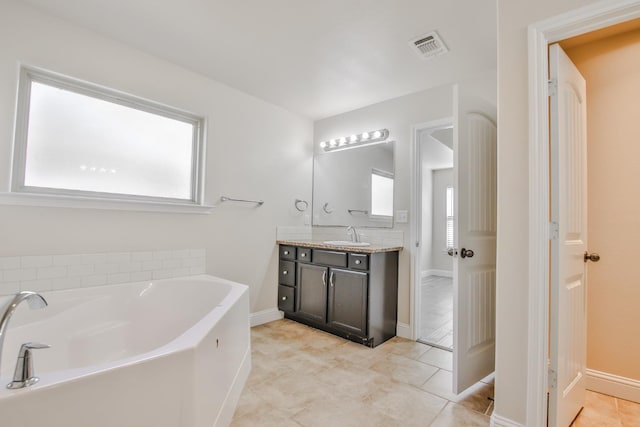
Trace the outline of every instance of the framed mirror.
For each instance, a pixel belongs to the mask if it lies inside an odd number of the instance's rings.
[[[372,145],[360,146],[349,149],[318,153],[314,157],[313,180],[313,225],[318,226],[393,227],[395,174],[394,161],[395,141]]]

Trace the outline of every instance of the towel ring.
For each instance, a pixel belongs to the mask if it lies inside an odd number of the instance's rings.
[[[308,208],[308,202],[305,200],[300,199],[296,199],[294,203],[295,205],[295,207],[298,211],[303,212],[307,210]]]

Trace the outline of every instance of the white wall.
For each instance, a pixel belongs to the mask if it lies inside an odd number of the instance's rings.
[[[498,106],[498,226],[497,249],[496,367],[495,414],[518,423],[525,424],[526,416],[527,332],[528,298],[528,212],[528,68],[527,27],[533,23],[594,2],[594,0],[539,0],[535,2],[520,0],[498,0]]]
[[[221,194],[234,197],[265,199],[263,207],[222,205],[209,215],[172,214],[81,209],[0,206],[0,256],[12,256],[124,251],[149,251],[205,247],[207,255],[206,271],[251,286],[251,312],[276,307],[277,275],[275,236],[276,225],[303,225],[302,215],[293,206],[294,198],[311,199],[312,125],[311,121],[177,66],[42,13],[20,1],[4,0],[0,4],[0,192],[8,189],[9,182],[18,68],[20,62],[44,68],[106,86],[202,115],[208,119],[206,201],[214,204]]]

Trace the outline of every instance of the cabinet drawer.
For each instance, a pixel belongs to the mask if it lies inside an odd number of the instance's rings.
[[[350,253],[348,256],[348,266],[350,269],[367,271],[369,262],[368,261],[368,254],[360,254]]]
[[[295,260],[296,252],[296,247],[292,246],[290,246],[280,245],[279,252],[279,258],[285,260]]]
[[[312,260],[311,253],[311,249],[310,248],[298,247],[297,250],[297,260],[307,262],[311,262]]]
[[[281,260],[279,263],[279,283],[284,285],[295,286],[295,263],[292,261],[287,261]]]
[[[283,285],[279,285],[278,290],[278,309],[287,312],[293,312],[295,305],[295,288]]]
[[[326,265],[330,266],[343,267],[347,267],[347,253],[334,251],[322,250],[315,249],[313,252],[313,257],[314,263]]]

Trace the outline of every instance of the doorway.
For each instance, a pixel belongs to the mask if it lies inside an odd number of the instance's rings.
[[[447,251],[453,248],[454,236],[453,149],[453,125],[420,130],[418,138],[420,156],[421,194],[421,232],[420,271],[420,319],[418,341],[448,351],[453,351],[453,260]]]
[[[546,283],[550,273],[560,263],[549,250],[549,242],[564,236],[549,220],[549,198],[552,193],[549,177],[549,165],[560,160],[548,151],[549,141],[545,137],[550,121],[557,120],[558,115],[548,113],[547,96],[555,91],[553,82],[548,87],[547,78],[547,47],[553,43],[582,35],[587,35],[595,30],[611,31],[613,25],[623,23],[627,24],[640,16],[640,4],[612,5],[597,10],[585,8],[568,13],[560,19],[554,18],[531,26],[530,51],[535,60],[531,62],[531,133],[530,170],[535,171],[530,180],[530,260],[530,311],[529,350],[530,358],[528,377],[528,425],[540,425],[561,426],[551,412],[547,415],[547,391],[564,393],[564,379],[552,369],[547,371],[548,360],[550,353],[552,367],[554,354],[549,352],[547,337],[549,332],[553,336],[568,325],[561,323],[549,323],[550,303],[555,304],[540,283]],[[608,142],[617,137],[618,126],[611,122],[608,128]],[[592,388],[592,376],[583,363],[581,369],[587,380],[587,387]],[[612,205],[600,202],[598,208],[606,211]],[[590,271],[603,266],[599,264],[588,267]],[[610,384],[616,379],[613,375],[606,378]],[[588,250],[598,250],[590,241]],[[588,252],[584,257],[586,261],[592,261]],[[614,188],[624,184],[618,182],[613,184]],[[587,296],[591,286],[587,284]],[[617,317],[620,310],[614,308]],[[615,150],[613,146],[608,146],[609,150]],[[630,348],[626,344],[624,353]],[[616,232],[610,228],[607,233]],[[590,231],[591,223],[585,230]],[[632,386],[640,384],[637,380]],[[590,178],[589,185],[594,184]],[[587,96],[587,107],[590,102]],[[559,198],[567,197],[566,193]],[[624,197],[629,197],[626,191]],[[640,388],[636,387],[636,394]]]

